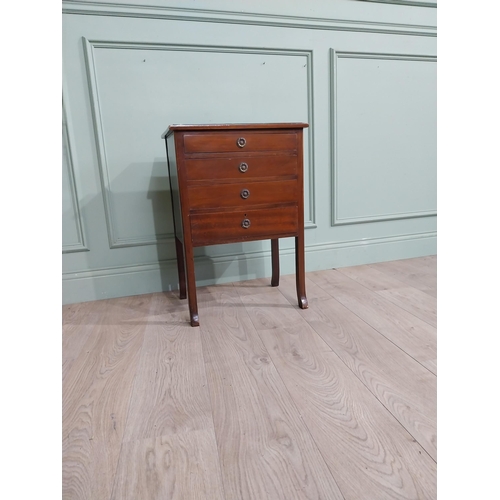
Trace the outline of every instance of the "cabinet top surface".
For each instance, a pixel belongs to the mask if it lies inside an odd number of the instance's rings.
[[[290,129],[305,128],[309,126],[307,123],[297,122],[292,123],[257,123],[235,124],[178,124],[170,125],[161,137],[163,139],[175,131],[207,131],[230,130],[257,130],[280,129]]]

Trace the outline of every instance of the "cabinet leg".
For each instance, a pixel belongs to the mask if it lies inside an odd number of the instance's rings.
[[[179,284],[179,293],[180,299],[184,299],[187,297],[186,292],[186,280],[184,260],[184,251],[182,242],[176,237],[175,238],[176,252],[178,272]]]
[[[188,299],[190,315],[190,322],[192,327],[199,326],[199,320],[197,303],[196,288],[195,276],[194,259],[193,248],[190,243],[184,242],[185,254],[185,260],[187,279],[187,285]]]
[[[304,248],[305,244],[304,239],[304,233],[295,238],[295,246],[296,268],[296,284],[297,292],[298,304],[301,309],[308,309],[308,301],[306,297],[305,282],[305,252]]]
[[[271,286],[275,287],[279,285],[280,270],[279,267],[279,239],[271,239],[271,245],[272,267],[272,273]]]

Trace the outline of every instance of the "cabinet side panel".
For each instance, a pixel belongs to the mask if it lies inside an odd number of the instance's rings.
[[[179,189],[178,175],[176,155],[174,136],[172,133],[170,136],[166,138],[166,145],[171,194],[174,223],[174,229],[176,237],[183,241],[183,229],[181,215],[181,209]]]

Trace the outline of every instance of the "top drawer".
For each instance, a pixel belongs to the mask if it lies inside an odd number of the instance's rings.
[[[184,148],[186,153],[225,153],[263,151],[296,151],[298,142],[297,139],[297,133],[293,132],[263,133],[242,130],[242,131],[199,133],[186,133],[184,136]]]

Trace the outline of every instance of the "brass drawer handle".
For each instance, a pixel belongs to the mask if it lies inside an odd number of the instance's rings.
[[[250,191],[247,189],[243,189],[240,194],[243,199],[247,199],[250,195]]]
[[[241,148],[245,147],[246,143],[246,139],[242,137],[241,137],[237,139],[237,145]]]
[[[248,164],[243,162],[243,163],[240,164],[239,167],[240,172],[244,173],[248,171]]]
[[[249,219],[245,218],[244,220],[243,218],[242,224],[241,222],[242,227],[246,229],[250,227],[251,223]]]

